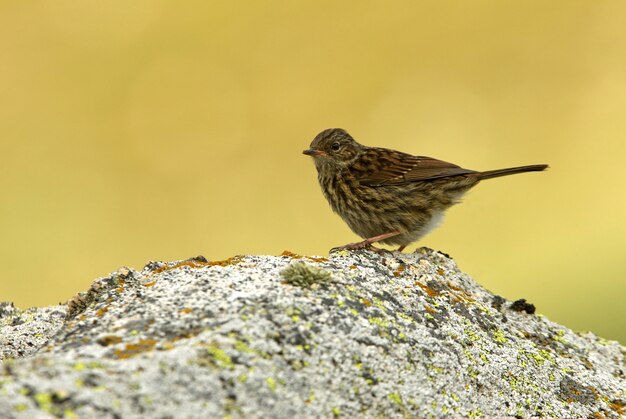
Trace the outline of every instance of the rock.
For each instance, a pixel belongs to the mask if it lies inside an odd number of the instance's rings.
[[[360,252],[338,252],[327,258],[300,256],[286,251],[282,256],[241,256],[213,263],[199,257],[180,262],[151,262],[140,272],[126,268],[98,281],[64,306],[20,311],[7,304],[0,306],[3,365],[0,380],[0,418],[75,417],[87,418],[204,417],[449,417],[619,417],[626,412],[625,347],[590,334],[579,334],[532,313],[535,306],[520,299],[514,304],[485,290],[441,253],[423,248],[412,254]]]

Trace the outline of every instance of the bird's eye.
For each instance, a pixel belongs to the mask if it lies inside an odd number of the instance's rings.
[[[335,151],[339,150],[340,146],[341,145],[337,142],[336,142],[332,144],[331,147],[332,150]]]

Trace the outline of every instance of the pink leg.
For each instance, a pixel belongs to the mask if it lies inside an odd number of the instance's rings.
[[[383,234],[373,237],[369,238],[361,242],[347,244],[347,245],[336,247],[331,249],[330,253],[337,251],[344,250],[355,250],[369,248],[373,248],[371,245],[376,242],[381,241],[394,236],[401,234],[402,233],[398,231]]]

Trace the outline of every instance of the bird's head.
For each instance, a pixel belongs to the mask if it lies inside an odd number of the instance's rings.
[[[357,157],[363,146],[356,142],[344,129],[336,128],[331,128],[320,132],[314,139],[310,145],[309,149],[303,151],[302,153],[313,157],[318,170],[323,167],[331,167],[338,169],[346,166]]]

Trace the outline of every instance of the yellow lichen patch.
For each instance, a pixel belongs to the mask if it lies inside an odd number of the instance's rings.
[[[143,284],[141,284],[145,287],[151,287],[155,285],[157,281],[153,281]]]
[[[114,352],[115,356],[120,359],[125,359],[133,357],[145,352],[153,350],[154,346],[158,341],[151,339],[145,339],[133,344],[127,344],[124,349],[116,349]]]
[[[179,313],[186,314],[187,314],[193,311],[193,309],[191,308],[185,307],[181,309],[180,308]]]

